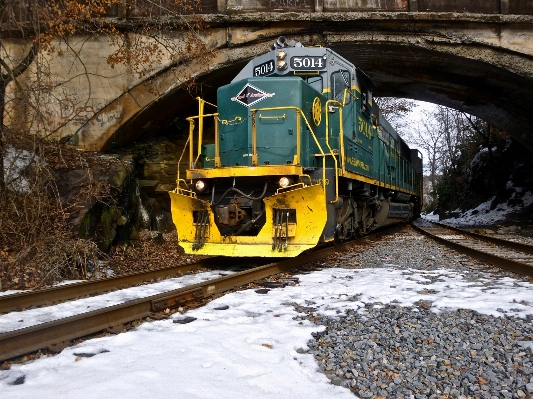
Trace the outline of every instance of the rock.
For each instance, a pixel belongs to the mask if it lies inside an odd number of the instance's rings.
[[[25,380],[25,375],[24,375],[17,377],[15,380],[8,384],[11,385],[20,385],[24,384]]]
[[[153,199],[151,203],[152,210],[151,214],[151,218],[150,229],[155,231],[164,232],[169,232],[175,229],[175,225],[173,224],[172,217],[171,213],[164,210],[161,206],[157,200]]]
[[[186,318],[178,319],[174,319],[173,322],[175,324],[187,324],[192,322],[198,319],[194,317],[184,317]]]

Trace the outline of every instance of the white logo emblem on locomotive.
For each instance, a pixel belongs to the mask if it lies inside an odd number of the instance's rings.
[[[247,107],[249,107],[265,98],[273,97],[276,93],[267,93],[260,89],[248,83],[243,88],[236,96],[231,98],[232,101],[238,102]]]

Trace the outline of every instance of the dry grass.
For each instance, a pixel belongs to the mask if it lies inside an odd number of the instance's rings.
[[[106,259],[106,255],[100,252],[95,243],[87,240],[55,236],[38,240],[24,248],[13,257],[4,262],[0,275],[4,289],[39,289],[66,280],[82,280],[102,275],[102,259]]]
[[[87,239],[80,239],[71,222],[75,212],[88,204],[113,201],[111,187],[92,178],[91,167],[100,166],[103,161],[99,154],[78,151],[63,145],[37,141],[34,137],[26,137],[26,141],[13,136],[9,140],[11,147],[36,155],[18,178],[21,182],[24,178],[26,190],[18,190],[11,188],[0,202],[0,290],[37,289],[56,284],[65,280],[81,280],[161,268],[198,258],[183,254],[182,248],[178,246],[176,232],[164,234],[142,230],[135,246],[112,248],[110,254],[102,253],[95,242]],[[70,189],[68,197],[60,195],[56,182],[71,169],[82,170],[87,182],[80,186],[74,195]],[[107,157],[104,162],[114,162]]]
[[[140,240],[139,245],[127,247],[114,247],[111,254],[111,266],[114,272],[118,274],[157,269],[179,264],[189,261],[195,261],[205,257],[185,254],[183,250],[177,243],[177,234],[174,232],[164,234],[145,230],[140,232]]]
[[[56,171],[62,166],[67,167],[79,153],[72,149],[66,149],[61,145],[46,142],[34,136],[13,133],[8,131],[6,137],[11,153],[10,157],[6,159],[8,168],[23,164],[22,168],[17,168],[17,173],[9,175],[7,181],[8,189],[0,199],[0,289],[35,289],[56,283],[65,279],[84,279],[98,274],[99,260],[105,257],[98,249],[94,242],[77,238],[69,221],[69,213],[65,210],[75,206],[86,199],[78,196],[68,203],[63,203],[55,181],[62,178]],[[67,152],[71,159],[64,159]]]
[[[3,283],[3,289],[36,289],[50,286],[65,280],[84,280],[122,274],[162,268],[200,259],[201,257],[184,254],[183,249],[177,245],[177,237],[175,232],[163,234],[150,231],[141,231],[138,245],[126,247],[118,246],[112,248],[111,254],[105,254],[99,251],[95,243],[88,240],[64,237],[60,241],[55,237],[44,239],[26,247],[15,255],[0,252],[0,269],[0,279]]]

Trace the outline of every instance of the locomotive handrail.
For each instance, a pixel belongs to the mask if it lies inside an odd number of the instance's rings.
[[[197,197],[196,192],[193,191],[189,189],[189,188],[186,181],[183,179],[178,179],[177,182],[177,186],[175,190],[172,191],[176,193],[189,196],[193,198],[195,198]],[[180,187],[180,183],[184,183],[187,188],[185,189],[184,189]]]
[[[260,119],[285,119],[286,117],[286,115],[285,114],[277,116],[276,115],[272,116],[262,116],[260,113],[259,118]]]
[[[217,108],[217,106],[208,102],[204,100],[200,97],[196,97],[199,103],[199,111],[198,118],[199,122],[198,127],[199,134],[198,143],[198,154],[195,160],[195,164],[197,163],[201,153],[201,149],[203,138],[203,125],[204,117],[209,116],[215,116],[215,131],[219,125],[216,122],[216,118],[215,114],[204,115],[204,106],[207,102],[207,104]],[[191,150],[192,148],[192,140],[191,142]],[[217,155],[215,153],[215,158]],[[216,131],[215,134],[217,136]],[[191,159],[192,161],[192,156]]]
[[[282,192],[285,192],[293,190],[299,187],[304,188],[305,188],[305,183],[301,182],[300,182],[293,184],[286,187],[278,188],[276,191],[276,195]]]
[[[259,111],[272,111],[294,109],[297,115],[300,114],[303,118],[307,127],[315,142],[323,157],[323,166],[322,171],[323,177],[321,182],[325,193],[326,189],[326,168],[325,159],[326,155],[330,155],[335,158],[334,153],[327,154],[324,152],[308,120],[304,113],[299,107],[291,106],[284,107],[275,107],[267,108],[251,109],[250,112],[252,115],[252,163],[258,161],[256,146],[256,131],[255,114]],[[296,164],[300,164],[300,139],[301,133],[300,118],[297,117],[296,119],[297,127],[296,125],[297,137],[296,136],[297,144]],[[336,173],[337,175],[337,168]]]
[[[342,141],[343,134],[342,115],[342,109],[346,105],[336,100],[328,100],[325,105],[328,110],[328,103],[337,103],[339,106],[339,118],[340,140]],[[337,203],[339,199],[338,192],[338,168],[337,159],[334,154],[333,157],[335,168],[335,200],[331,201],[332,204]],[[333,155],[334,153],[329,144],[329,112],[326,112],[326,144]],[[343,153],[342,149],[343,147],[341,144],[341,165],[344,165],[343,158]]]
[[[339,141],[340,149],[340,154],[341,166],[343,173],[345,172],[344,151],[344,139],[343,126],[342,109],[346,106],[347,102],[347,94],[350,94],[355,100],[359,99],[352,91],[346,88],[343,95],[343,101],[342,103],[337,100],[328,100],[325,105],[328,110],[328,103],[335,103],[339,105],[339,129],[340,143]],[[336,194],[335,200],[331,201],[332,205],[333,204],[339,201],[338,190],[338,169],[337,160],[335,156],[333,155],[335,165],[335,172],[336,186],[335,184],[336,191],[335,196]],[[334,150],[332,150],[329,144],[329,112],[326,112],[326,144],[332,154],[334,154]]]
[[[219,113],[214,113],[210,114],[204,114],[200,116],[200,115],[188,117],[187,116],[186,120],[190,121],[194,119],[197,119],[201,117],[218,116],[219,116]],[[239,118],[241,117],[236,117]]]
[[[360,100],[350,89],[346,88],[343,95],[342,102],[335,100],[330,100],[326,101],[326,110],[329,103],[335,103],[339,105],[339,142],[340,150],[341,166],[343,174],[346,170],[344,159],[344,127],[342,123],[342,109],[346,106],[347,102],[347,98],[348,94],[353,97],[355,101]],[[339,174],[337,164],[337,158],[333,156],[333,160],[335,163],[335,200],[331,201],[332,204],[336,203],[339,199]],[[333,155],[333,152],[333,151],[329,145],[329,112],[326,112],[326,144]]]
[[[177,179],[176,184],[177,182],[177,186],[179,189],[179,183],[184,179],[180,179],[180,165],[188,144],[191,138],[191,133],[194,129],[194,121],[190,120],[189,119],[190,125],[190,132],[186,142],[183,148],[182,154],[181,155],[178,161],[177,170]]]
[[[312,180],[310,176],[311,175],[303,174],[302,174],[300,178],[302,181],[303,183],[303,179],[301,178],[306,177],[309,179],[309,186],[313,185],[312,184]]]
[[[206,117],[213,116],[215,123],[215,167],[220,166],[220,161],[218,143],[218,125],[217,121],[220,113],[215,113],[211,114],[204,114],[196,116],[185,118],[190,123],[188,143],[190,140],[189,153],[189,167],[194,170],[201,154],[201,147],[203,143],[203,118]],[[199,132],[198,143],[198,152],[197,156],[193,162],[194,154],[193,148],[194,148],[193,142],[194,128],[195,126],[194,119],[199,119],[199,123],[198,128]],[[186,142],[185,147],[186,149],[187,144]]]
[[[201,149],[203,142],[203,124],[204,118],[212,116],[214,118],[215,132],[215,155],[214,159],[215,167],[220,167],[219,145],[218,138],[219,134],[218,129],[218,123],[217,121],[220,113],[204,114],[204,106],[207,104],[216,108],[217,106],[204,100],[200,97],[196,97],[199,103],[199,111],[198,115],[186,118],[186,120],[190,122],[189,137],[190,144],[189,147],[189,168],[194,170],[201,154]],[[196,158],[194,158],[194,125],[195,127],[194,120],[198,118],[198,149]],[[178,165],[178,179],[179,177],[179,163]]]
[[[359,100],[359,96],[358,98],[352,91],[347,88],[346,87],[343,99],[343,103],[346,104],[346,95],[349,94],[353,97],[356,101]]]

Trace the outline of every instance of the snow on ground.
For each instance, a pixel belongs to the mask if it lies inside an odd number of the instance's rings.
[[[533,204],[533,194],[529,191],[522,193],[521,189],[515,189],[517,190],[511,198],[520,197],[523,203],[518,206],[510,206],[506,204],[500,204],[493,210],[490,209],[494,197],[474,208],[463,213],[457,218],[444,219],[443,223],[460,226],[491,225],[501,222],[507,219],[510,214],[523,210],[524,208]],[[431,221],[438,221],[438,215],[434,215],[431,213],[422,217]]]
[[[44,357],[33,362],[12,366],[10,370],[0,372],[0,391],[5,398],[97,398],[101,399],[130,398],[249,398],[355,398],[348,389],[332,385],[318,367],[311,354],[302,353],[312,333],[324,329],[299,316],[294,304],[317,308],[317,313],[336,316],[348,309],[358,309],[362,313],[366,302],[397,303],[402,306],[408,306],[419,300],[433,301],[432,307],[436,312],[446,309],[472,309],[489,315],[514,315],[520,317],[533,313],[533,286],[520,280],[487,276],[487,281],[468,281],[466,271],[460,273],[447,270],[399,270],[391,264],[389,269],[352,269],[332,268],[298,276],[300,284],[261,294],[252,289],[232,293],[216,299],[204,307],[181,314],[173,314],[172,319],[145,323],[129,332],[86,341],[53,356]],[[197,318],[189,324],[176,323],[185,316]],[[18,314],[31,324],[32,316],[27,312]],[[103,297],[95,297],[92,301],[108,301]]]

